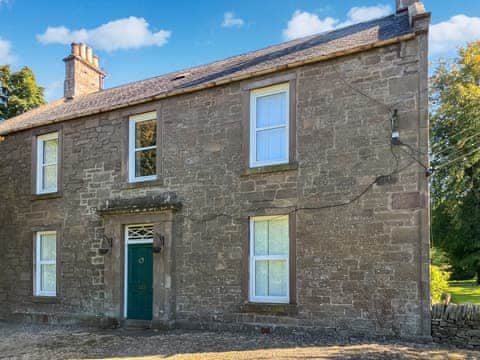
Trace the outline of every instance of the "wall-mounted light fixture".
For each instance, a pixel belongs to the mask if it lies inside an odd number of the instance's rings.
[[[154,234],[153,245],[153,252],[158,253],[159,253],[164,249],[165,245],[165,238],[163,235],[156,233]]]
[[[98,250],[101,255],[105,255],[106,254],[112,249],[113,245],[113,239],[110,237],[106,237],[108,236],[104,235],[99,250]]]

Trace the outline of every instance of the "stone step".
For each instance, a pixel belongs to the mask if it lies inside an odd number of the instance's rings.
[[[126,319],[124,323],[124,328],[128,330],[130,329],[134,330],[147,329],[151,329],[152,327],[152,321],[148,320],[144,320]]]

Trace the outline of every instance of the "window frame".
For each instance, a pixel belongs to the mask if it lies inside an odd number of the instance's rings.
[[[265,303],[288,304],[290,303],[290,296],[291,288],[290,290],[291,268],[291,234],[290,227],[291,227],[289,215],[273,215],[271,216],[256,216],[250,217],[249,226],[250,241],[249,248],[249,301],[253,303]],[[255,247],[255,235],[254,226],[255,222],[266,221],[279,218],[285,218],[287,223],[287,230],[288,244],[287,248],[288,250],[286,255],[266,255],[256,256],[254,251]],[[255,262],[258,260],[271,261],[278,260],[282,260],[286,262],[286,296],[255,296]]]
[[[59,188],[59,178],[60,148],[60,143],[59,132],[55,131],[47,134],[39,135],[36,138],[36,194],[39,195],[57,193]],[[57,138],[57,158],[55,163],[44,164],[44,153],[43,155],[44,145],[45,141],[52,140]],[[55,188],[49,189],[44,189],[43,186],[44,174],[43,170],[45,166],[50,166],[55,165],[57,170],[56,179],[56,184]]]
[[[277,84],[265,87],[250,90],[249,103],[250,110],[249,117],[249,167],[254,168],[277,165],[286,164],[290,163],[290,134],[291,120],[290,101],[291,103],[290,94],[290,82],[284,82],[286,83]],[[285,158],[274,161],[266,160],[268,161],[256,161],[256,135],[258,131],[275,129],[278,128],[286,128],[286,137],[285,139],[286,143]],[[271,95],[279,94],[281,93],[285,93],[286,101],[285,106],[286,124],[282,125],[277,125],[261,128],[257,128],[257,119],[256,104],[258,98]]]
[[[46,230],[44,231],[37,231],[35,234],[35,256],[34,277],[35,279],[34,296],[43,297],[56,297],[58,293],[58,272],[57,268],[58,250],[58,232],[55,230]],[[42,265],[55,265],[55,291],[42,291],[41,286],[41,269]],[[41,260],[41,239],[42,235],[55,235],[55,260]]]
[[[158,176],[158,131],[159,129],[157,115],[157,110],[130,116],[128,120],[128,182],[131,183],[157,180]],[[150,146],[138,148],[135,147],[136,131],[136,123],[155,120],[156,131],[155,144],[154,146]],[[156,174],[145,176],[135,176],[135,168],[136,160],[135,155],[137,151],[154,150],[156,154],[155,169]]]

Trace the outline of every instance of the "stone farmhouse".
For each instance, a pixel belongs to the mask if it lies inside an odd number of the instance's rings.
[[[71,52],[64,60],[66,68],[63,98],[0,123],[0,319],[54,323],[135,324],[164,327],[282,331],[302,331],[406,337],[430,336],[429,252],[429,209],[428,182],[422,164],[427,164],[428,132],[427,75],[428,28],[431,17],[420,1],[397,0],[394,15],[299,39],[216,62],[109,89],[103,89],[104,73],[88,45],[72,43]]]

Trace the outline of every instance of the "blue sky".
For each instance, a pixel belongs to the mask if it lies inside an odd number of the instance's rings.
[[[394,10],[395,0],[259,0],[174,1],[158,0],[112,1],[108,0],[56,1],[0,0],[0,64],[9,63],[15,68],[27,65],[33,69],[40,84],[45,87],[48,101],[62,96],[64,72],[63,58],[69,53],[69,42],[82,40],[90,44],[100,59],[101,66],[109,73],[105,83],[106,88],[204,63],[260,48],[314,32],[324,31],[387,14]],[[480,36],[480,0],[424,0],[427,10],[432,11],[431,59],[455,56],[455,48]]]

